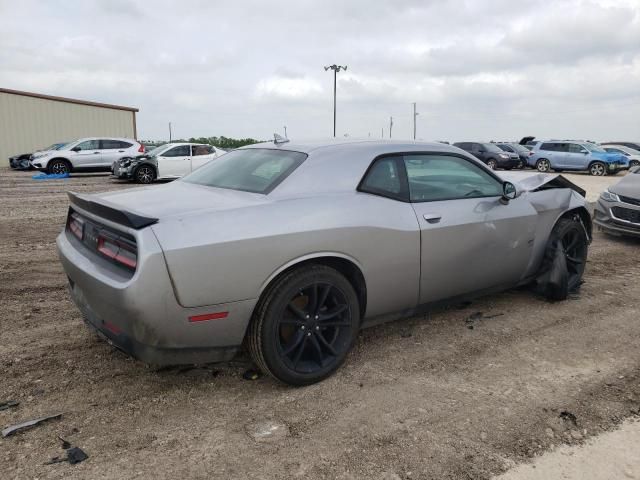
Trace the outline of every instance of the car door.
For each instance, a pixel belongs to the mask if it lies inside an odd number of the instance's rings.
[[[191,149],[190,145],[178,145],[169,149],[157,156],[158,172],[158,178],[178,178],[191,172]]]
[[[102,156],[102,165],[109,167],[113,164],[113,162],[127,155],[127,150],[134,145],[132,143],[111,139],[100,139],[100,148]]]
[[[581,170],[586,169],[587,165],[586,165],[585,159],[589,155],[584,153],[587,150],[579,144],[571,143],[561,144],[563,149],[563,162],[558,166],[571,170]]]
[[[519,197],[507,202],[502,198],[503,184],[501,180],[481,166],[469,159],[451,154],[404,154],[403,161],[406,171],[410,201],[415,211],[421,231],[421,258],[420,303],[424,304],[490,288],[514,285],[523,277],[531,257],[537,216],[536,211],[525,198]]]
[[[213,147],[209,145],[192,145],[191,167],[191,171],[195,170],[200,167],[207,163],[215,157],[215,151]]]
[[[74,168],[92,168],[101,166],[102,159],[102,155],[100,151],[99,139],[94,139],[92,140],[87,140],[80,143],[73,147],[69,152],[70,160]]]

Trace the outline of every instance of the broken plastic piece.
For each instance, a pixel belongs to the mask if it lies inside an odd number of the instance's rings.
[[[13,400],[10,400],[6,401],[0,402],[0,411],[9,409],[10,408],[14,408],[18,406],[19,402]]]
[[[243,379],[248,380],[256,380],[260,378],[261,374],[256,370],[250,369],[246,371],[245,371],[243,375]]]
[[[41,424],[47,421],[55,419],[59,419],[62,417],[62,413],[58,414],[47,416],[36,419],[23,422],[22,423],[10,426],[2,430],[2,437],[7,437],[12,435],[20,431],[28,429]]]

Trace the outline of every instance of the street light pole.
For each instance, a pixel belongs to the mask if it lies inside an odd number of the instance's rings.
[[[333,65],[324,67],[325,71],[328,71],[329,69],[333,70],[334,74],[334,82],[333,115],[333,136],[336,137],[336,103],[337,81],[337,73],[342,70],[347,70],[347,66],[341,66],[334,64]]]
[[[285,124],[284,129],[285,138],[288,138],[287,133],[287,127]]]
[[[414,101],[413,106],[413,140],[416,140],[416,123],[417,117],[419,114],[416,110],[416,104]]]

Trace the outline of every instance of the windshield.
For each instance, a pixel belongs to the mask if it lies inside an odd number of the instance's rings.
[[[156,147],[145,153],[145,155],[150,156],[156,156],[160,153],[166,149],[167,149],[168,145],[166,143],[165,145],[161,145]]]
[[[488,152],[500,153],[504,153],[505,152],[494,144],[490,143],[484,143],[483,146]]]
[[[305,153],[272,149],[263,149],[251,148],[232,151],[207,164],[184,177],[182,181],[213,187],[223,188],[264,194],[268,194],[303,162],[308,157]]]
[[[60,150],[68,144],[66,143],[56,143],[51,145],[45,149],[43,149],[47,151],[56,150]]]
[[[608,153],[602,148],[594,144],[589,143],[585,143],[581,145],[586,148],[588,150],[592,152],[601,153]]]

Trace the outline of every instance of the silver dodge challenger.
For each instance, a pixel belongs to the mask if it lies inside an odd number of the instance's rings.
[[[528,284],[550,299],[561,299],[580,285],[591,237],[591,218],[585,207],[584,191],[561,176],[522,172],[498,174],[462,150],[445,144],[391,141],[345,141],[291,144],[279,139],[235,150],[171,184],[92,195],[71,194],[66,227],[56,240],[60,258],[69,281],[71,295],[87,324],[118,348],[151,365],[196,364],[229,360],[243,344],[262,371],[289,385],[306,385],[325,379],[343,363],[361,327],[413,315],[440,304]]]

